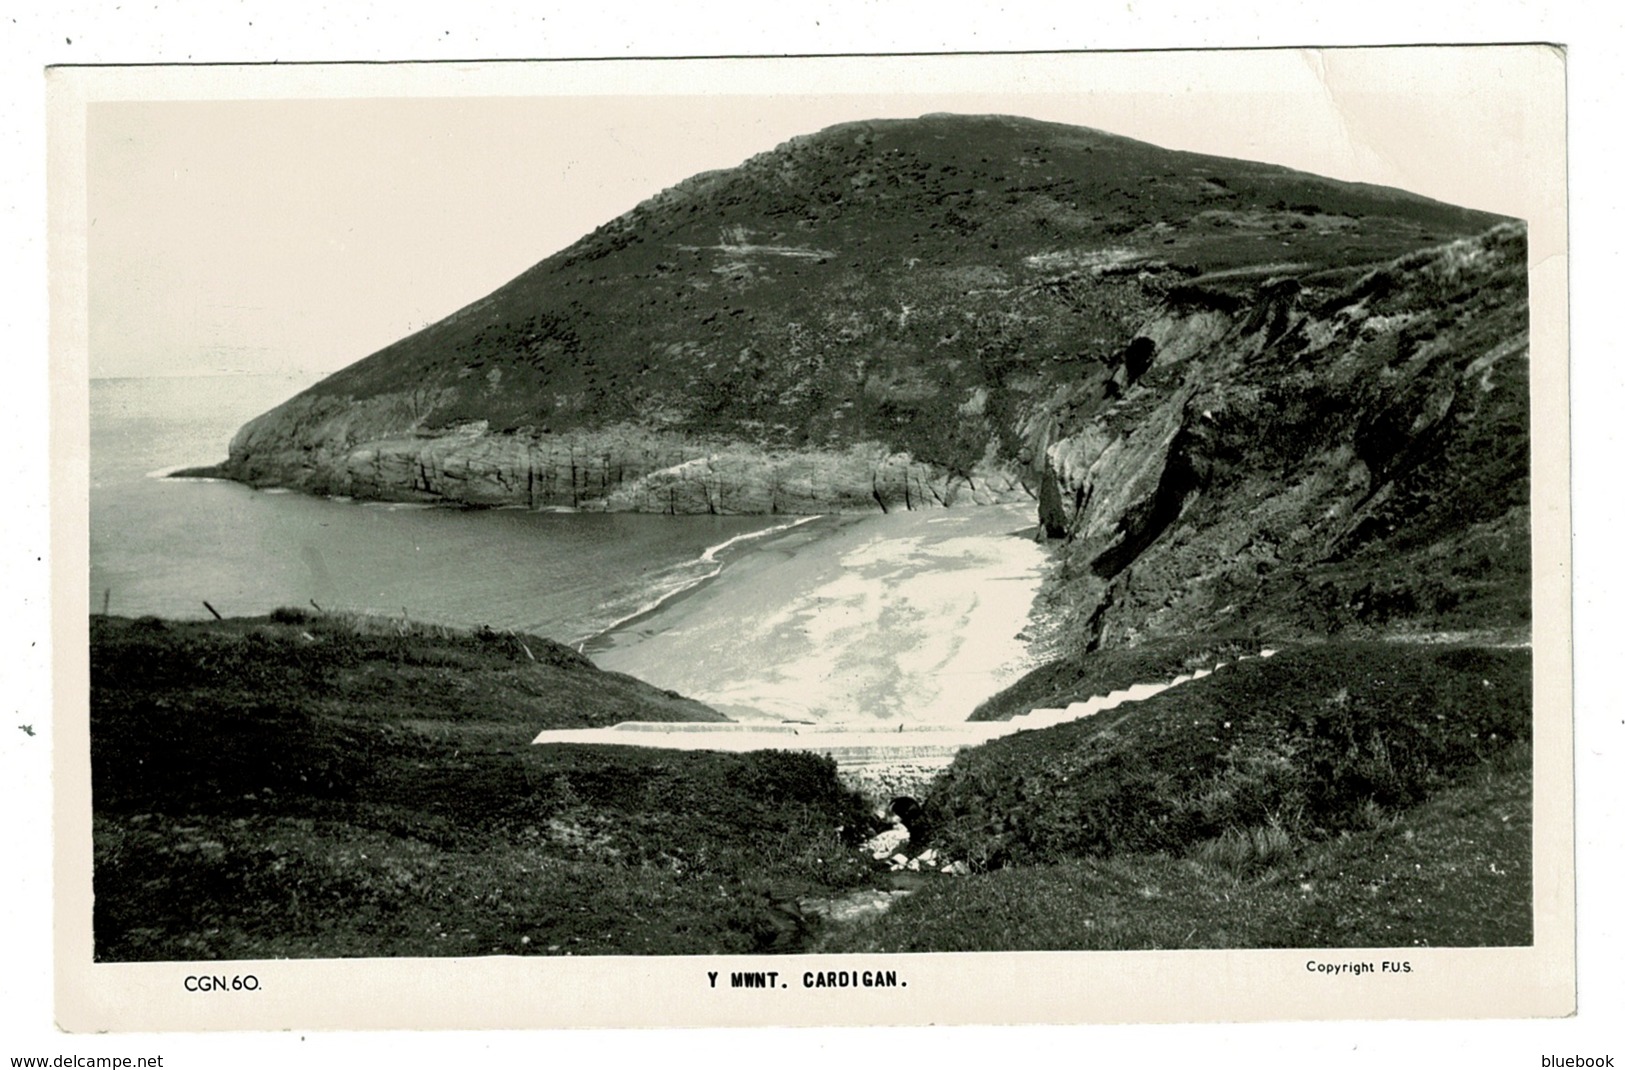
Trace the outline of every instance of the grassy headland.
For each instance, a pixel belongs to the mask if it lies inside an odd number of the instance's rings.
[[[1259,163],[1172,151],[1090,129],[1006,116],[935,116],[843,124],[784,143],[734,168],[695,175],[609,221],[475,303],[358,361],[242,428],[217,476],[365,498],[680,512],[805,513],[907,509],[990,496],[1022,501],[1050,473],[1067,499],[1098,448],[1158,422],[1147,417],[1179,391],[1193,360],[1207,384],[1226,384],[1262,339],[1293,349],[1299,374],[1283,376],[1272,353],[1262,388],[1206,392],[1192,412],[1163,414],[1206,438],[1190,445],[1225,478],[1231,437],[1251,446],[1258,407],[1318,440],[1340,436],[1374,399],[1326,389],[1321,365],[1344,356],[1360,331],[1372,352],[1355,358],[1392,367],[1381,381],[1368,369],[1352,379],[1376,396],[1404,386],[1407,403],[1427,403],[1429,391],[1410,392],[1417,364],[1435,364],[1437,320],[1410,323],[1410,309],[1367,310],[1405,303],[1404,278],[1382,277],[1401,297],[1361,293],[1335,309],[1324,304],[1377,267],[1507,221],[1394,190],[1344,183]],[[1408,437],[1404,422],[1363,427],[1364,438]],[[1278,438],[1282,455],[1313,460],[1300,441]],[[1473,299],[1450,316],[1477,319],[1486,299]]]

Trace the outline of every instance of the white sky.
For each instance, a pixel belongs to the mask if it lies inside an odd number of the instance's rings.
[[[481,296],[644,198],[698,171],[732,166],[791,137],[847,120],[940,111],[1008,113],[1095,127],[1172,147],[1269,161],[1335,177],[1393,185],[1457,203],[1527,218],[1556,192],[1531,165],[1529,137],[1538,105],[1518,82],[1531,50],[1473,49],[1127,55],[1008,60],[804,63],[644,63],[580,70],[488,68],[468,78],[389,81],[387,69],[325,82],[309,68],[293,90],[261,69],[180,88],[197,99],[91,103],[86,119],[90,371],[97,376],[291,370],[312,378],[338,369]],[[137,97],[174,92],[156,73],[133,83]],[[426,84],[459,96],[420,96]],[[851,84],[891,91],[842,93]],[[278,99],[205,99],[260,94]]]

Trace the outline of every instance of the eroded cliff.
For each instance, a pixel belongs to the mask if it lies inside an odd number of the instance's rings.
[[[1196,291],[1175,295],[1147,322],[1143,336],[1156,347],[1144,376],[1118,398],[1055,397],[1023,427],[1053,473],[1060,510],[1051,520],[1065,538],[1046,596],[1057,653],[1072,654],[1186,634],[1291,637],[1489,632],[1508,638],[1528,633],[1530,593],[1529,334],[1524,228],[1511,225],[1398,259],[1347,285],[1326,287],[1284,278],[1271,280],[1245,302]]]

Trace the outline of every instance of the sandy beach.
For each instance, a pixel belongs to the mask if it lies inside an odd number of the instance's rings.
[[[601,639],[588,652],[602,668],[629,673],[708,704],[736,719],[934,723],[963,721],[978,704],[1030,667],[1023,632],[1047,555],[1032,539],[1033,509],[1020,504],[825,520],[800,527],[743,554],[706,585]]]

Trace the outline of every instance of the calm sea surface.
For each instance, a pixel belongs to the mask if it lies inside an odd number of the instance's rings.
[[[97,379],[91,382],[90,609],[126,616],[207,617],[205,599],[226,616],[258,615],[284,605],[360,610],[446,624],[516,629],[577,643],[716,573],[726,552],[748,545],[751,536],[785,527],[784,518],[534,513],[521,510],[474,510],[344,501],[252,489],[229,482],[158,478],[166,470],[221,461],[237,427],[303,388],[303,380],[273,376]]]

